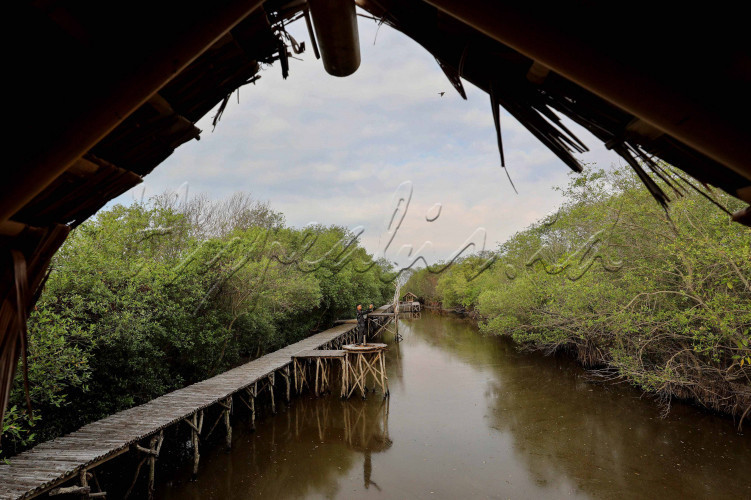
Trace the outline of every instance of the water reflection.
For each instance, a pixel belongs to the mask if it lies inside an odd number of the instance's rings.
[[[203,453],[199,480],[191,484],[185,467],[158,488],[160,498],[470,498],[558,498],[565,496],[604,498],[696,498],[751,497],[751,436],[736,435],[732,422],[683,405],[675,405],[667,419],[660,419],[660,409],[628,386],[590,384],[582,370],[567,360],[519,353],[504,339],[482,337],[470,322],[425,312],[420,319],[406,319],[399,324],[404,340],[396,345],[388,335],[387,372],[392,397],[384,401],[381,397],[343,401],[334,396],[294,400],[291,407],[261,419],[256,433],[237,425],[231,454],[224,454],[220,447]]]
[[[519,353],[509,341],[481,337],[472,326],[455,319],[429,320],[411,326],[413,335],[490,375],[484,395],[488,410],[488,424],[492,429],[510,436],[515,459],[524,464],[531,479],[538,487],[573,485],[572,492],[597,497],[639,498],[659,496],[665,498],[751,496],[751,438],[735,433],[732,421],[682,404],[674,404],[669,415],[663,420],[655,403],[635,389],[624,385],[596,384],[576,365],[567,359]]]
[[[337,496],[340,491],[340,477],[360,471],[361,481],[365,489],[380,487],[373,477],[372,455],[387,451],[393,445],[388,428],[389,400],[378,397],[365,400],[359,398],[343,401],[333,395],[320,398],[302,398],[272,417],[261,419],[255,433],[246,425],[240,425],[233,438],[233,450],[228,455],[215,448],[203,453],[198,482],[192,482],[182,470],[160,487],[157,496],[164,499],[179,498],[296,498],[321,495],[327,497]]]
[[[349,401],[343,402],[344,418],[345,440],[349,448],[363,454],[363,485],[367,490],[371,485],[381,492],[380,486],[372,478],[372,461],[371,454],[384,452],[392,447],[393,441],[389,438],[388,426],[389,398],[382,399],[377,412],[367,411],[374,405],[366,405],[361,402],[354,403]]]

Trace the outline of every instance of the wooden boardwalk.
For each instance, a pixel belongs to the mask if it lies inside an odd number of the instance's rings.
[[[72,433],[41,444],[12,458],[9,464],[0,464],[0,499],[31,498],[58,486],[105,462],[126,452],[140,441],[182,420],[192,417],[202,410],[225,401],[241,391],[249,389],[260,381],[273,381],[274,374],[279,370],[285,370],[287,378],[293,355],[314,349],[336,349],[353,334],[356,325],[342,324],[211,378],[164,395],[142,405],[123,411],[87,425]],[[377,309],[381,312],[390,309],[388,305]]]

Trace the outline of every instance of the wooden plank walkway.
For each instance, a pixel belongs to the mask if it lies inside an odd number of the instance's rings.
[[[0,464],[0,499],[30,498],[61,484],[78,475],[82,470],[92,468],[129,450],[130,446],[195,413],[219,402],[291,364],[293,356],[301,352],[333,345],[337,339],[355,329],[357,325],[341,324],[214,377],[164,395],[142,405],[123,411],[87,425],[72,433],[41,444],[12,458],[9,464]],[[378,308],[379,313],[388,310],[391,305]]]
[[[291,357],[294,359],[304,359],[327,358],[337,358],[346,356],[346,351],[342,350],[326,350],[314,349],[298,352]]]

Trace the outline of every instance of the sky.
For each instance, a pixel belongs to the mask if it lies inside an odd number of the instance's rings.
[[[418,44],[390,27],[359,17],[361,67],[349,78],[330,77],[312,52],[303,20],[287,27],[297,42],[305,41],[309,50],[290,61],[290,78],[283,80],[279,64],[264,68],[257,83],[240,89],[239,102],[234,94],[215,130],[211,124],[214,110],[196,124],[203,132],[200,140],[185,144],[144,179],[144,183],[114,200],[122,204],[167,191],[194,194],[205,193],[217,200],[240,190],[284,213],[288,226],[302,227],[309,223],[334,224],[362,232],[360,240],[369,252],[406,266],[421,254],[429,264],[452,257],[471,240],[477,245],[466,250],[496,249],[497,245],[543,216],[554,212],[563,200],[552,188],[567,183],[569,169],[507,113],[502,112],[501,119],[506,165],[519,193],[515,194],[500,164],[488,94],[464,81],[468,101],[462,99],[445,77],[434,58]],[[591,168],[607,168],[619,160],[586,131],[567,121],[568,125],[592,151],[579,156]],[[401,205],[403,221],[389,248],[385,244],[392,238],[387,229],[399,198],[409,198],[409,206]]]

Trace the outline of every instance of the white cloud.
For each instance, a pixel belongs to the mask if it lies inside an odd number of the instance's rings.
[[[412,180],[414,191],[412,205],[392,250],[410,243],[415,250],[427,240],[433,243],[432,259],[446,258],[479,227],[485,227],[490,248],[556,208],[562,200],[550,187],[566,182],[568,168],[507,113],[501,113],[507,166],[520,194],[514,194],[500,165],[488,95],[467,84],[468,101],[461,100],[430,55],[411,40],[385,26],[380,29],[375,47],[371,44],[376,32],[374,23],[360,20],[362,65],[354,75],[343,79],[326,75],[321,64],[308,52],[304,61],[291,61],[290,78],[282,80],[278,66],[266,68],[257,84],[242,88],[239,105],[233,97],[215,131],[211,133],[211,112],[198,126],[205,130],[200,141],[184,145],[145,179],[148,195],[175,188],[187,180],[191,193],[206,192],[215,199],[239,190],[251,193],[284,213],[289,224],[301,226],[309,222],[367,227],[362,239],[369,251],[376,253],[390,212],[392,193],[402,181]],[[599,147],[581,158],[586,161],[597,161],[603,167],[612,162],[612,154]],[[440,218],[429,224],[424,215],[436,202],[443,205]],[[297,41],[308,40],[304,25],[292,26]],[[587,133],[572,125],[589,146],[597,142]],[[140,196],[140,187],[122,199]]]

